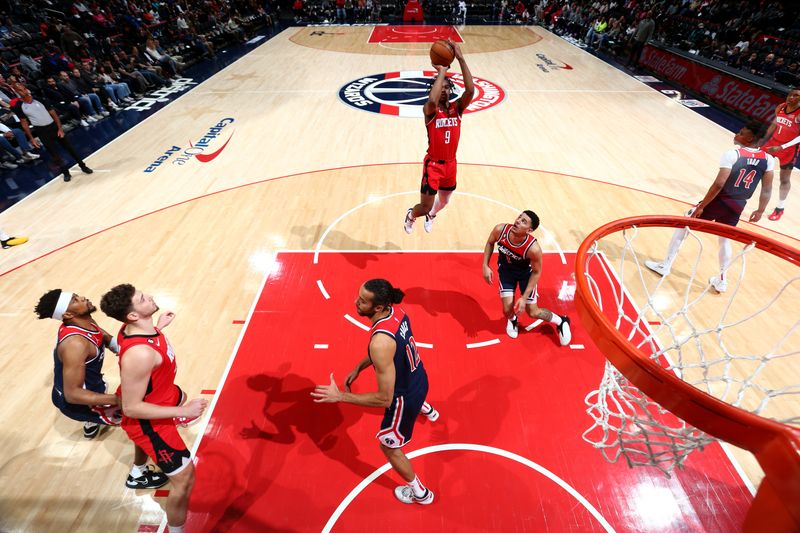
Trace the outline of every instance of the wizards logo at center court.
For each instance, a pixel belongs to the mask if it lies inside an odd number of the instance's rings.
[[[350,106],[370,112],[405,117],[423,118],[423,105],[427,102],[430,85],[435,75],[435,71],[401,71],[367,76],[350,82],[341,88],[339,92],[340,99]],[[469,113],[483,110],[494,106],[506,99],[504,90],[492,82],[473,76],[475,91],[472,102],[464,112]],[[449,74],[456,87],[451,99],[456,100],[464,91],[463,77],[458,73]]]

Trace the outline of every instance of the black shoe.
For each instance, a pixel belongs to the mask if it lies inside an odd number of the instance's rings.
[[[71,175],[69,171],[65,170],[63,173],[63,179],[66,183],[67,182],[71,181]]]
[[[84,438],[89,439],[93,439],[98,436],[103,426],[102,424],[96,423],[86,422],[83,426],[83,432]]]
[[[88,174],[92,174],[93,172],[94,171],[84,164],[80,165],[79,166],[79,167],[83,173]]]
[[[151,489],[158,488],[166,484],[169,480],[167,476],[164,473],[154,470],[151,465],[147,465],[142,476],[134,478],[129,474],[125,484],[127,488],[138,489]]]

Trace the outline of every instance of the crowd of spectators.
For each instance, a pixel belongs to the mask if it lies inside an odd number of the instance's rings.
[[[650,37],[664,44],[746,72],[788,85],[800,84],[798,65],[800,61],[800,2],[765,0],[759,1],[737,0],[579,0],[572,1],[550,0],[533,0],[533,21],[553,28],[555,32],[579,40],[587,47],[605,49],[609,52],[625,57],[630,55],[643,21],[648,18],[654,20]]]
[[[467,23],[541,24],[588,47],[600,49],[625,58],[635,57],[645,42],[652,38],[672,47],[787,85],[800,84],[800,18],[800,2],[791,0],[421,0],[426,18],[446,23]],[[405,2],[401,0],[292,0],[296,23],[340,23],[401,22]]]
[[[25,88],[48,108],[55,109],[67,131],[70,127],[90,127],[152,91],[170,86],[189,64],[214,58],[218,47],[246,40],[256,28],[275,24],[279,11],[277,0],[170,0],[159,2],[140,0],[108,0],[103,2],[84,0],[25,0],[9,3],[11,11],[0,14],[0,157],[0,168],[11,169],[38,159],[20,127],[19,118],[12,109]]]

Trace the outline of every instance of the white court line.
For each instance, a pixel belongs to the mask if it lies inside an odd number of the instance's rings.
[[[199,460],[196,454],[211,418],[213,412],[220,397],[223,388],[233,364],[254,312],[260,296],[272,271],[268,269],[264,276],[260,287],[254,297],[244,325],[241,329],[238,339],[229,357],[228,362],[217,386],[216,391],[198,427],[198,433],[190,450],[195,466]],[[163,515],[159,528],[157,533],[162,533],[165,531],[167,524],[166,514]],[[273,255],[273,262],[279,253],[276,251]]]
[[[355,319],[348,314],[344,314],[344,318],[353,324],[365,331],[369,331],[371,329],[370,328],[359,321]]]
[[[326,300],[330,299],[330,295],[329,294],[326,290],[321,280],[317,280],[316,282],[319,289],[323,296]]]
[[[477,348],[498,344],[501,342],[499,339],[492,339],[492,340],[480,342],[476,343],[466,344],[466,348],[469,349]]]
[[[434,347],[433,344],[428,343],[416,342],[416,346],[420,348],[426,348],[431,349]]]
[[[454,443],[427,447],[407,454],[408,458],[411,459],[425,455],[445,451],[475,451],[499,456],[519,463],[532,469],[552,481],[569,494],[593,516],[606,531],[611,533],[615,531],[608,521],[602,516],[598,510],[575,489],[555,474],[542,466],[522,456],[499,448],[476,444],[460,443]],[[360,482],[342,501],[328,520],[321,533],[329,533],[333,528],[341,515],[355,498],[372,482],[391,468],[390,464],[386,463]],[[475,497],[475,503],[477,506],[480,502],[478,493],[473,493]],[[560,517],[549,517],[556,522]]]
[[[427,46],[417,47],[399,47],[391,46],[387,45],[384,41],[379,41],[377,44],[381,47],[391,50],[402,51],[424,51],[428,49]],[[429,43],[419,43],[418,44],[426,45]],[[405,44],[410,44],[409,42]]]
[[[571,349],[585,349],[585,346],[582,344],[570,344],[569,347]]]
[[[526,327],[525,328],[526,331],[530,331],[539,325],[543,322],[541,319],[538,319]]]
[[[330,345],[326,344],[314,344],[314,349],[328,349]]]

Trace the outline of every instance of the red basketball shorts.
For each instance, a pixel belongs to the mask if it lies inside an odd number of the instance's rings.
[[[457,165],[456,160],[445,161],[441,160],[435,160],[426,155],[423,165],[423,173],[420,192],[424,194],[436,195],[439,190],[448,191],[452,191],[456,189],[456,173]]]
[[[795,145],[771,155],[779,159],[781,169],[782,168],[789,168],[795,164],[797,157],[799,145]],[[779,146],[783,143],[769,141],[761,148],[764,149],[775,146]]]
[[[166,475],[175,475],[191,464],[191,455],[179,434],[172,418],[168,419],[149,420],[124,417],[122,423],[122,427],[133,442],[144,450],[147,455],[152,459]]]

